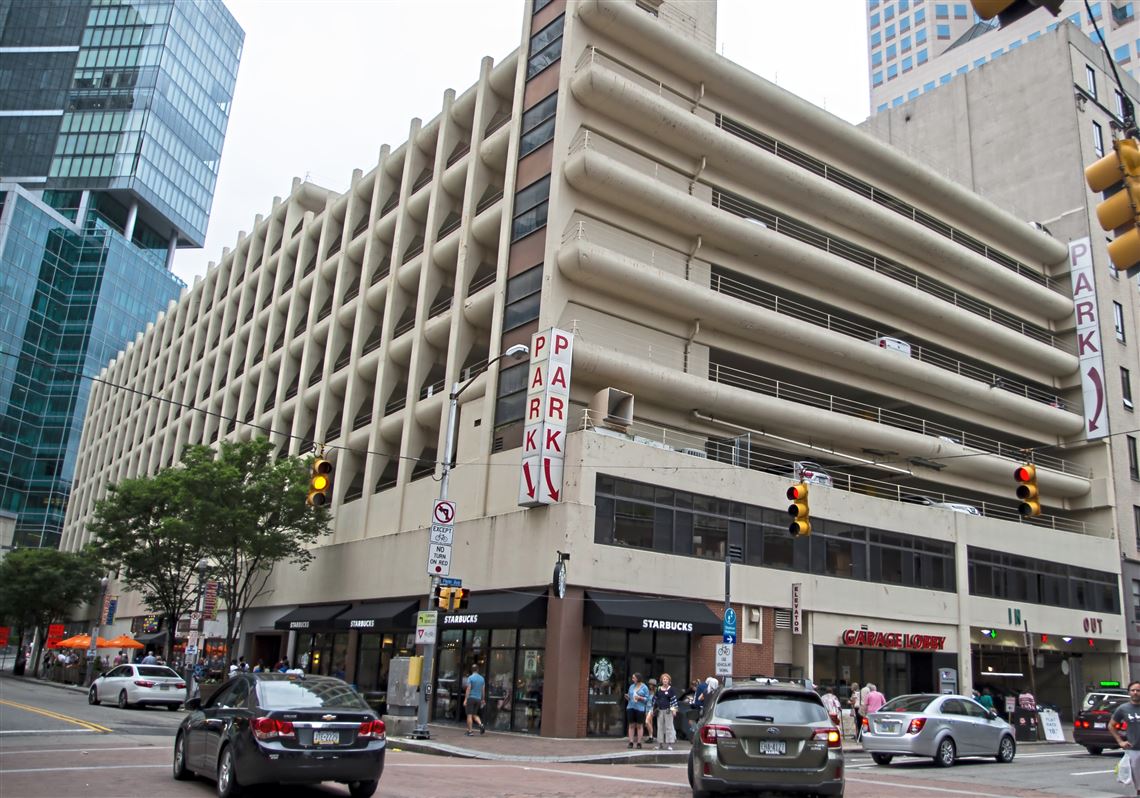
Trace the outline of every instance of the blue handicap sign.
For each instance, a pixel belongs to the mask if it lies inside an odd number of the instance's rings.
[[[725,631],[722,636],[722,642],[725,644],[736,644],[736,633],[734,632]]]

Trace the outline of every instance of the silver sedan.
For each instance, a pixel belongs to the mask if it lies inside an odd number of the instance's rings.
[[[166,666],[158,665],[127,664],[116,667],[94,680],[89,690],[88,702],[96,705],[104,701],[115,702],[121,708],[151,704],[165,706],[170,710],[177,710],[185,699],[186,682],[177,672]]]
[[[978,756],[994,757],[999,763],[1009,763],[1015,758],[1016,746],[1013,728],[994,712],[983,707],[971,698],[957,695],[914,694],[901,696],[890,701],[879,710],[863,719],[863,747],[878,765],[888,765],[894,756],[931,757],[936,765],[949,768],[958,758]]]

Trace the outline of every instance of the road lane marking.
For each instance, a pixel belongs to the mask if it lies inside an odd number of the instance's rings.
[[[1008,798],[1008,794],[983,793],[971,790],[970,791],[917,785],[909,783],[882,781],[860,778],[852,778],[856,783],[892,787],[907,790],[917,790],[957,795],[971,796],[975,798]]]
[[[60,720],[78,725],[93,731],[104,733],[111,733],[112,729],[90,722],[31,706],[5,700],[0,700],[0,705],[7,706],[31,712],[55,719]]]
[[[111,769],[166,769],[170,766],[166,764],[156,765],[94,765],[74,767],[39,768],[11,769],[0,769],[0,773],[5,774],[30,773],[65,772],[66,771],[85,771]]]
[[[96,752],[109,751],[150,750],[168,753],[167,747],[146,746],[112,747],[92,746],[77,748],[29,749],[0,750],[0,756],[52,753],[79,753],[88,754]],[[66,730],[73,733],[81,733],[81,730]]]
[[[1072,773],[1068,774],[1071,776],[1098,775],[1100,774],[1115,773],[1115,768],[1112,769],[1092,771]]]
[[[18,730],[0,730],[0,735],[5,735],[46,734],[82,734],[97,733],[94,729],[86,728],[78,729],[40,729]]]
[[[566,770],[528,766],[521,766],[522,770],[575,776],[641,784],[675,787],[684,786],[680,783],[675,781],[662,781],[631,777],[612,776],[601,774],[585,773],[577,771]],[[996,798],[1005,798],[1005,796],[1000,796]]]

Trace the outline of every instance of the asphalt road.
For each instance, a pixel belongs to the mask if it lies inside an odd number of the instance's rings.
[[[41,798],[45,796],[78,795],[93,798],[152,798],[159,796],[210,798],[214,786],[210,781],[175,782],[170,775],[171,744],[182,713],[162,709],[120,710],[112,706],[88,706],[84,694],[0,677],[0,792],[6,798]],[[1093,757],[1073,745],[1023,746],[1012,765],[999,765],[991,760],[965,761],[945,771],[924,760],[898,760],[889,767],[875,766],[865,754],[848,754],[848,798],[1041,798],[1061,796],[1103,798],[1136,794],[1113,781],[1114,756]],[[455,759],[400,751],[392,745],[378,795],[418,798],[452,795],[485,797],[554,798],[589,795],[678,798],[689,795],[684,766],[493,762]],[[255,790],[252,794],[288,798],[348,795],[345,786],[328,783],[316,787]]]

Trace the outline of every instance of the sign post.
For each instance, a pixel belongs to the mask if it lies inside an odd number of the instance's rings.
[[[723,643],[716,646],[715,659],[715,672],[717,676],[724,678],[726,686],[730,684],[731,676],[733,669],[733,644]]]

